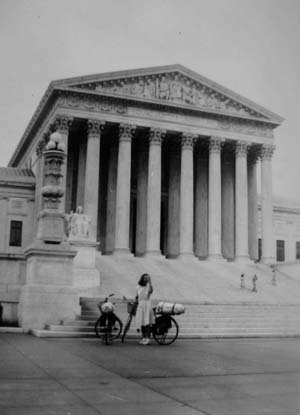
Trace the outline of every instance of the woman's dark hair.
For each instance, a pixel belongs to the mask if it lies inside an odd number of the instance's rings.
[[[138,282],[138,286],[139,285],[143,287],[145,287],[146,286],[148,282],[148,278],[145,278],[149,276],[149,274],[145,273],[143,274],[142,274]]]

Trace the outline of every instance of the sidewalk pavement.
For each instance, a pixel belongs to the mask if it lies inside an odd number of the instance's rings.
[[[265,414],[280,415],[300,415],[300,339],[247,339],[225,340],[180,340],[169,346],[160,346],[154,343],[149,346],[139,346],[136,341],[131,340],[123,344],[117,341],[110,346],[106,346],[96,339],[87,340],[71,339],[41,339],[22,334],[0,334],[0,415],[115,415],[155,414],[166,415],[259,415]]]

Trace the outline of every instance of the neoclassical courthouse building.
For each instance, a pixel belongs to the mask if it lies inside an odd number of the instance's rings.
[[[67,79],[51,82],[18,145],[7,168],[0,169],[0,252],[2,268],[1,279],[5,281],[5,272],[11,276],[20,267],[26,267],[26,250],[37,234],[37,220],[43,208],[42,188],[44,177],[43,152],[51,134],[56,131],[62,136],[67,156],[63,169],[62,185],[65,190],[60,206],[62,212],[76,211],[78,206],[82,206],[84,214],[90,216],[89,239],[103,255],[128,255],[138,257],[165,257],[166,261],[174,259],[216,261],[228,260],[243,263],[260,260],[268,265],[276,260],[273,218],[272,191],[272,157],[274,149],[274,131],[282,121],[281,117],[239,95],[180,65],[122,71]],[[261,181],[261,203],[258,211],[257,176]]]

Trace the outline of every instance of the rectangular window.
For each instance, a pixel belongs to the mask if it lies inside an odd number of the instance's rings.
[[[296,258],[297,260],[300,259],[300,243],[298,240],[296,243]]]
[[[276,243],[276,259],[278,262],[282,262],[285,261],[285,241],[283,240],[277,240]]]
[[[259,262],[261,260],[262,252],[262,240],[260,237],[258,240],[258,258]]]
[[[10,240],[9,245],[12,246],[17,246],[17,247],[22,245],[22,221],[11,221],[10,224]]]

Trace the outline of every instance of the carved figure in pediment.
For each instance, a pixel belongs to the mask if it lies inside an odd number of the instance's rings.
[[[130,88],[128,84],[124,81],[121,81],[121,86],[120,86],[122,93],[126,94],[127,95],[131,94],[130,93]]]
[[[197,91],[196,97],[196,101],[198,105],[203,107],[207,106],[206,99],[206,98],[205,94],[201,91]]]
[[[133,95],[142,96],[143,96],[144,90],[144,84],[143,80],[141,80],[137,83],[134,83],[131,88],[131,92]]]
[[[187,81],[185,86],[183,88],[183,101],[189,104],[196,104],[196,90],[195,86],[191,86],[190,81]]]
[[[143,95],[145,98],[151,98],[155,97],[155,84],[149,79],[145,82],[144,86],[144,90]]]
[[[215,106],[215,99],[213,95],[212,94],[208,96],[207,99],[207,106],[211,108],[214,108]]]
[[[182,86],[180,82],[179,81],[178,75],[175,75],[174,79],[170,82],[170,99],[173,101],[181,101],[182,99]]]
[[[158,98],[162,99],[169,100],[170,92],[170,86],[168,81],[165,76],[162,76],[160,80],[158,80]]]

